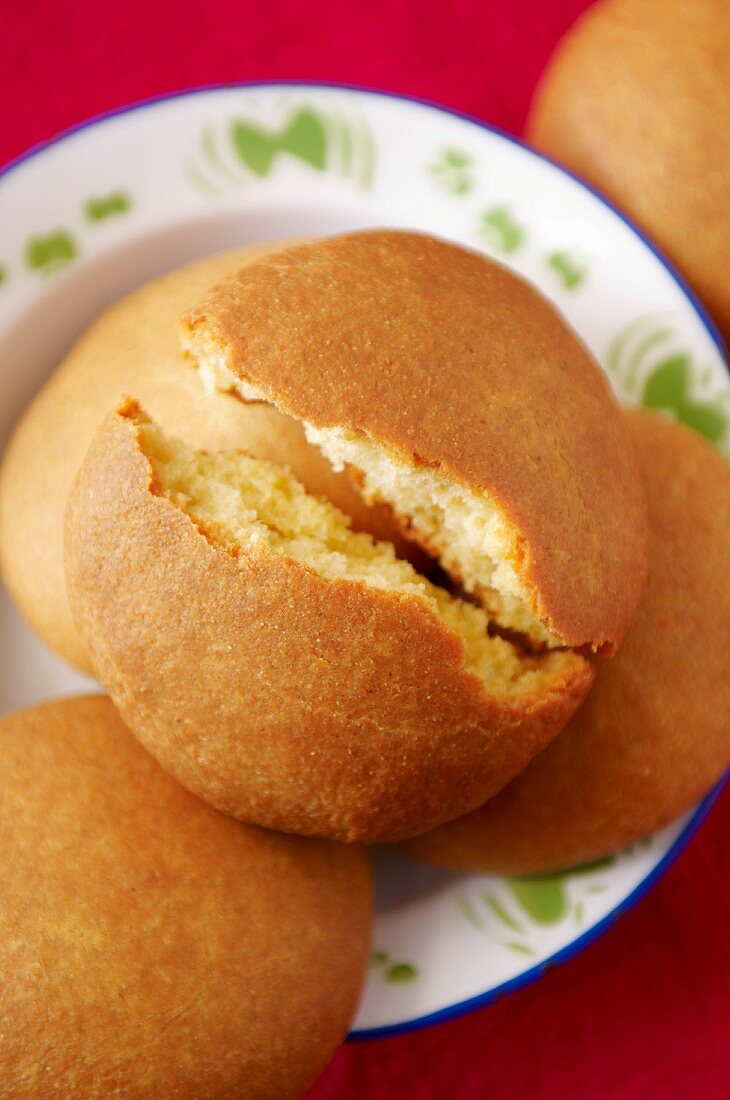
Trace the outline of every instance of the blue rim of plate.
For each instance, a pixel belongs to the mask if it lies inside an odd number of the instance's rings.
[[[454,1019],[488,1005],[504,995],[513,992],[533,983],[550,969],[569,960],[586,948],[612,926],[621,915],[633,908],[649,891],[688,845],[706,818],[730,776],[730,769],[697,807],[690,820],[675,841],[651,871],[624,899],[599,921],[571,943],[521,974],[483,993],[403,1023],[363,1029],[348,1034],[348,1041],[370,1040],[416,1030]]]
[[[546,154],[539,152],[517,137],[466,112],[447,107],[427,98],[352,83],[301,79],[274,79],[254,81],[236,81],[207,84],[148,97],[94,115],[61,131],[51,138],[35,144],[0,167],[0,180],[27,161],[76,134],[108,120],[181,98],[240,89],[290,87],[336,89],[414,104],[469,123],[518,147],[535,158],[548,164],[559,173],[571,179],[613,213],[654,255],[683,293],[727,364],[728,353],[718,327],[683,276],[660,250],[629,217],[583,179]]]
[[[94,115],[62,131],[51,139],[38,143],[0,167],[0,180],[17,167],[77,133],[114,118],[176,99],[237,89],[291,87],[336,89],[415,104],[467,122],[516,146],[575,182],[615,215],[644,245],[656,258],[680,289],[703,325],[727,366],[727,352],[717,326],[682,275],[635,223],[589,184],[551,158],[537,151],[516,137],[465,112],[443,106],[426,98],[391,92],[362,85],[317,80],[273,79],[260,81],[226,82],[199,86],[150,97]],[[594,941],[622,915],[638,903],[684,850],[701,826],[730,776],[730,769],[697,807],[687,825],[648,875],[618,905],[578,938],[532,968],[484,993],[405,1022],[350,1032],[348,1041],[368,1040],[414,1031],[459,1017],[491,1003],[501,996],[529,985],[553,967],[572,958]]]

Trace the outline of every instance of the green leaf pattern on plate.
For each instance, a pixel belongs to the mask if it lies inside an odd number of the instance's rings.
[[[474,903],[465,895],[461,895],[456,898],[456,904],[468,922],[474,926],[478,932],[486,932],[485,924]]]
[[[711,373],[708,368],[696,361],[675,331],[666,315],[651,314],[636,319],[622,329],[609,345],[605,359],[608,371],[616,380],[622,392],[644,406],[666,413],[693,428],[726,453],[730,455],[730,394],[716,395],[709,387]]]
[[[481,212],[479,220],[477,233],[481,241],[496,250],[505,254],[510,254],[518,250],[524,241],[527,231],[505,204]]]
[[[535,957],[536,953],[535,950],[522,941],[505,941],[502,945],[513,952],[530,957]]]
[[[558,874],[535,878],[512,879],[508,881],[508,888],[518,905],[531,921],[544,925],[553,925],[564,919],[568,912],[568,901],[564,875]]]
[[[208,125],[201,135],[198,155],[185,165],[186,178],[196,190],[210,198],[218,198],[232,191],[269,178],[282,158],[295,160],[318,173],[331,172],[352,180],[359,189],[367,190],[372,187],[375,171],[375,145],[371,131],[363,115],[348,103],[347,110],[334,103],[325,108],[282,96],[277,104],[280,120],[275,125],[258,118],[254,100],[247,103],[247,116],[234,117],[220,130]]]
[[[404,984],[415,980],[419,975],[418,969],[412,963],[401,961],[393,962],[387,952],[376,950],[371,957],[372,966],[379,972],[384,981],[395,984]]]
[[[63,269],[80,255],[79,231],[64,227],[57,227],[33,235],[26,240],[20,261],[21,266],[33,274],[51,275]],[[132,208],[132,200],[129,192],[119,189],[103,196],[91,196],[80,204],[80,216],[86,222],[98,223],[110,217],[127,213]],[[9,268],[0,263],[0,287],[9,280]]]
[[[26,265],[30,270],[48,274],[53,273],[71,261],[77,256],[78,248],[74,238],[69,231],[62,229],[57,229],[44,234],[31,237],[26,243],[25,256]]]
[[[474,231],[475,240],[484,247],[505,256],[511,256],[524,247],[529,237],[527,225],[509,202],[499,202],[477,210]],[[474,159],[462,149],[448,146],[441,148],[425,167],[437,187],[453,197],[462,198],[477,191],[479,182]],[[582,288],[589,276],[589,264],[586,257],[573,248],[557,248],[542,254],[543,263],[563,291],[576,292]]]
[[[548,265],[557,275],[565,289],[570,291],[578,289],[585,280],[588,271],[587,260],[573,250],[554,251],[546,257]]]
[[[612,856],[595,862],[550,874],[494,879],[488,890],[475,897],[462,893],[456,900],[458,909],[476,930],[494,940],[510,952],[528,957],[539,955],[541,933],[547,929],[556,928],[570,921],[575,928],[583,927],[587,917],[587,901],[593,894],[604,891],[607,885],[599,877],[612,868],[619,857]],[[641,847],[651,846],[651,838],[646,838]]]
[[[231,135],[234,147],[241,162],[252,172],[260,178],[264,178],[269,174],[274,160],[281,153],[288,153],[320,171],[324,170],[326,165],[327,131],[323,120],[311,108],[303,107],[293,112],[279,130],[269,131],[253,123],[235,119],[231,125]]]
[[[445,147],[428,166],[428,170],[436,183],[444,192],[456,195],[465,195],[472,191],[475,185],[475,180],[472,172],[473,162],[471,157],[461,150],[451,147]]]
[[[131,209],[132,203],[131,197],[127,191],[117,190],[106,195],[100,196],[93,196],[87,199],[83,208],[86,219],[91,222],[98,222],[126,213]]]
[[[518,933],[524,932],[524,925],[513,916],[503,902],[502,902],[494,895],[487,893],[482,896],[485,903],[503,924]]]

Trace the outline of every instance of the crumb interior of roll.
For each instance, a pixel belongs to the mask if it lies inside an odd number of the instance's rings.
[[[391,544],[351,530],[349,518],[331,503],[311,495],[286,468],[236,452],[200,453],[182,441],[165,435],[153,422],[138,425],[139,447],[149,462],[154,475],[153,490],[187,514],[209,539],[233,552],[251,552],[258,545],[307,566],[328,580],[360,583],[421,599],[448,630],[464,639],[466,670],[483,681],[491,693],[516,694],[537,692],[545,678],[553,676],[574,659],[572,652],[528,653],[510,641],[488,634],[489,621],[485,611],[431,583],[407,562],[397,558]]]
[[[371,439],[339,428],[320,429],[304,422],[307,440],[318,447],[337,472],[346,468],[353,470],[366,503],[385,502],[404,523],[407,532],[440,562],[441,567],[468,593],[474,594],[498,628],[525,636],[540,649],[564,646],[564,641],[549,632],[530,610],[529,598],[512,563],[516,538],[497,506],[483,493],[474,492],[430,468],[399,463]],[[207,392],[233,392],[248,402],[268,402],[267,396],[248,383],[235,377],[221,354],[206,347],[205,335],[195,337],[187,346],[192,353]]]
[[[525,635],[536,642],[549,647],[562,645],[529,610],[522,585],[509,558],[514,539],[500,512],[485,495],[472,492],[434,470],[424,467],[412,467],[396,461],[369,438],[339,429],[319,429],[305,423],[305,434],[309,442],[317,445],[336,471],[349,467],[357,472],[362,494],[368,503],[387,502],[397,515],[407,518],[408,528],[420,543],[437,557],[444,570],[458,581],[466,592],[474,594],[500,627]]]

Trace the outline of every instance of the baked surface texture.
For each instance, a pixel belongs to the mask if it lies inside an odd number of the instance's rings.
[[[599,663],[595,684],[585,703],[562,733],[503,791],[479,810],[404,845],[407,853],[450,868],[516,874],[552,870],[598,859],[671,822],[707,792],[730,764],[730,681],[727,675],[727,650],[730,625],[730,466],[717,451],[692,430],[641,409],[624,414],[642,466],[648,495],[650,530],[650,566],[646,590],[634,623],[617,657]]]
[[[563,726],[583,698],[593,678],[589,663],[573,652],[511,656],[519,651],[500,638],[488,639],[485,613],[434,588],[428,598],[409,589],[427,583],[406,563],[395,563],[410,574],[398,591],[354,577],[325,575],[312,563],[268,545],[274,535],[252,519],[248,541],[239,545],[199,515],[196,521],[161,485],[143,445],[154,426],[131,402],[107,419],[93,441],[72,489],[66,520],[66,569],[71,603],[99,676],[127,722],[143,743],[184,785],[223,811],[253,822],[286,831],[373,842],[410,836],[480,804],[518,772]],[[436,597],[483,621],[480,644],[495,654],[493,684],[465,667],[465,641],[433,612]],[[346,536],[326,553],[327,562],[350,561]],[[344,522],[343,514],[310,498],[308,507],[324,508]],[[390,544],[379,544],[378,553],[395,561]],[[191,455],[194,468],[215,458]],[[503,676],[503,657],[516,666]]]
[[[224,817],[177,785],[135,741],[106,697],[86,697],[49,704],[0,719],[1,792],[0,807],[0,1097],[46,1100],[53,1095],[91,1100],[193,1097],[297,1100],[324,1067],[345,1034],[356,1006],[370,949],[371,885],[367,858],[361,849],[273,834]]]
[[[553,307],[525,282],[485,257],[416,233],[379,230],[344,235],[290,248],[251,265],[209,290],[184,321],[183,340],[194,355],[254,392],[315,429],[340,429],[374,441],[389,457],[411,469],[436,471],[451,482],[494,502],[511,532],[509,563],[524,588],[533,614],[566,645],[612,651],[624,636],[636,606],[645,575],[645,507],[639,473],[615,402],[599,368]]]
[[[726,338],[730,342],[730,286],[726,275],[730,259],[730,226],[724,212],[730,187],[730,80],[727,73],[730,50],[730,6],[723,0],[605,0],[590,7],[560,43],[539,85],[528,122],[528,136],[537,148],[569,167],[635,219],[667,253],[706,303]]]
[[[68,606],[63,569],[63,515],[71,482],[100,423],[127,394],[135,395],[167,431],[180,435],[196,446],[210,450],[244,447],[250,452],[291,466],[311,491],[322,493],[355,518],[355,524],[379,537],[400,539],[384,510],[367,508],[344,474],[336,475],[317,449],[306,443],[300,424],[264,405],[246,405],[223,394],[204,396],[200,381],[179,348],[178,317],[211,285],[231,271],[278,246],[258,245],[204,258],[165,275],[132,292],[99,315],[83,333],[25,411],[13,433],[0,470],[0,565],[10,594],[37,634],[67,662],[91,672],[89,654],[77,631]]]

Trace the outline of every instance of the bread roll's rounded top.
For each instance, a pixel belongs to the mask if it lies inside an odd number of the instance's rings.
[[[645,562],[645,506],[636,464],[608,384],[587,351],[550,304],[520,278],[482,256],[421,234],[381,230],[354,233],[297,246],[248,266],[207,292],[184,322],[183,340],[213,386],[235,388],[247,400],[263,399],[306,424],[308,432],[334,463],[359,469],[371,498],[386,500],[410,526],[410,533],[438,553],[447,568],[477,594],[493,588],[515,600],[562,644],[610,650],[620,641],[631,619],[643,581]],[[475,527],[494,529],[492,578],[454,552],[459,533],[473,521]],[[439,543],[440,522],[425,514],[442,498],[455,526]]]
[[[603,0],[592,5],[560,43],[538,87],[527,125],[528,138],[540,149],[588,181],[638,222],[673,260],[706,303],[726,338],[730,342],[730,222],[725,213],[730,187],[730,79],[727,72],[730,53],[730,7],[726,0]]]
[[[43,1100],[52,1095],[101,1100],[114,1096],[168,1099],[196,1096],[297,1100],[321,1071],[346,1033],[358,996],[369,951],[372,884],[363,850],[274,834],[228,819],[188,793],[158,766],[129,733],[106,698],[92,696],[48,704],[0,719],[0,1004],[0,1091],[3,1096]]]
[[[730,623],[730,466],[718,452],[693,431],[641,409],[626,413],[626,421],[640,459],[647,490],[650,526],[650,563],[646,589],[635,620],[618,656],[599,663],[596,681],[585,703],[558,737],[509,785],[484,807],[406,845],[409,853],[450,868],[517,874],[552,870],[598,859],[667,824],[701,798],[730,766],[730,679],[727,666]]]

